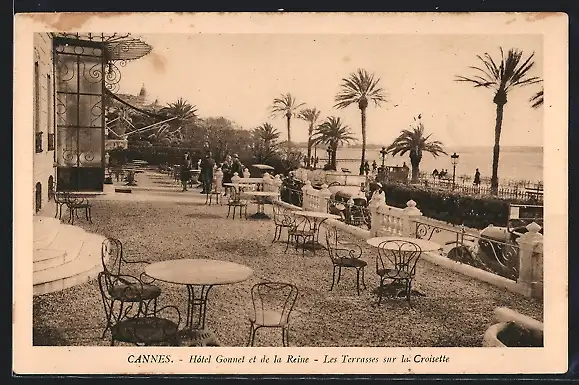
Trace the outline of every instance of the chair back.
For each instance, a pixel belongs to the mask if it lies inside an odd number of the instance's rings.
[[[325,236],[327,249],[331,260],[334,261],[336,257],[337,253],[338,243],[338,230],[336,226],[331,225],[327,225],[325,228]]]
[[[123,262],[123,249],[122,242],[117,239],[108,237],[102,242],[101,253],[101,260],[104,272],[113,275],[120,275]]]
[[[154,302],[135,294],[143,292],[145,283],[138,278],[128,275],[122,275],[124,284],[121,292],[116,292],[116,298],[124,298],[131,297],[135,300],[124,302],[123,307],[117,309],[110,305],[113,298],[111,288],[111,281],[115,277],[107,271],[99,272],[98,280],[106,318],[114,330],[114,326],[123,322],[124,326],[119,334],[112,339],[131,343],[146,345],[168,341],[175,341],[181,320],[180,312],[177,307],[170,305],[158,308]],[[172,324],[168,323],[168,319],[160,314],[169,311],[175,316],[176,322]]]
[[[295,221],[290,212],[286,209],[278,205],[274,204],[273,203],[274,222],[276,225],[281,226],[289,227],[293,225],[294,225]]]
[[[361,257],[362,253],[362,248],[358,244],[349,242],[345,243],[339,243],[339,232],[337,227],[333,225],[326,225],[325,228],[326,235],[325,236],[327,249],[331,260],[335,263],[341,260],[346,259],[357,259]]]
[[[288,323],[290,315],[292,311],[298,295],[298,290],[296,286],[290,283],[278,282],[262,282],[254,285],[251,291],[251,294],[255,319],[258,324],[280,325]]]
[[[416,265],[421,255],[422,251],[418,245],[412,242],[399,240],[388,240],[379,244],[378,250],[378,254],[376,258],[376,270],[392,268],[398,272],[404,272],[412,276],[416,275],[415,274]]]

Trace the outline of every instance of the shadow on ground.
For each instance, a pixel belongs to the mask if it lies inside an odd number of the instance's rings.
[[[189,213],[191,214],[186,214],[185,216],[190,218],[209,219],[223,219],[222,216],[216,214],[208,213]]]

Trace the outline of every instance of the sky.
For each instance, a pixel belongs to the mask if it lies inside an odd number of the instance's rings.
[[[360,112],[356,104],[340,110],[333,108],[335,95],[340,89],[340,80],[361,67],[381,78],[379,84],[385,91],[388,102],[379,107],[369,106],[367,112],[367,143],[387,145],[421,113],[426,132],[449,147],[493,146],[496,113],[492,89],[474,88],[471,84],[454,81],[456,75],[474,75],[469,66],[480,65],[476,55],[488,52],[496,61],[500,59],[499,47],[521,49],[526,56],[534,52],[535,65],[529,75],[543,77],[542,35],[436,35],[270,34],[200,34],[159,34],[139,36],[154,48],[150,54],[123,67],[119,93],[137,94],[144,83],[150,101],[157,99],[163,104],[183,98],[196,106],[200,117],[222,116],[234,121],[246,130],[270,121],[282,134],[282,139],[287,138],[285,118],[270,118],[269,109],[274,98],[289,92],[306,105],[322,111],[321,117],[338,116],[361,138]],[[537,84],[516,89],[509,93],[504,112],[501,146],[543,146],[543,108],[532,109],[528,100],[541,86]],[[292,141],[307,141],[307,123],[295,118],[292,122]]]

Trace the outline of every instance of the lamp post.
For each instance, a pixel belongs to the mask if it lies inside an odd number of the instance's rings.
[[[450,155],[451,159],[453,167],[453,173],[452,186],[454,190],[455,184],[455,178],[456,170],[456,166],[458,163],[459,155],[455,154],[457,153],[455,151],[451,156]]]

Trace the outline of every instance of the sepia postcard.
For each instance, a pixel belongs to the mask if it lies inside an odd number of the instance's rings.
[[[14,224],[13,371],[18,374],[502,374],[563,373],[567,371],[567,226],[568,16],[562,13],[278,13],[89,13],[19,14],[15,16],[14,103]]]

